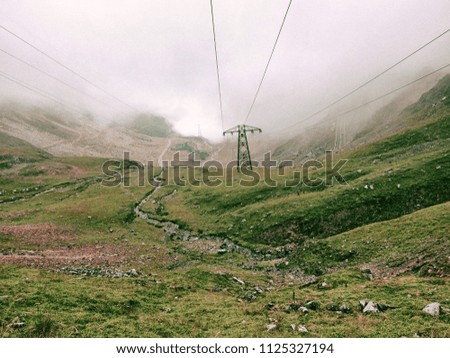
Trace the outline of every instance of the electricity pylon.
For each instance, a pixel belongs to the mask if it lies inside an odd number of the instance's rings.
[[[238,125],[227,130],[223,132],[223,135],[229,134],[233,135],[235,133],[239,134],[238,135],[237,162],[238,171],[241,171],[241,168],[246,167],[252,170],[252,166],[250,153],[247,136],[247,132],[253,133],[257,132],[261,133],[262,131],[261,129],[256,127],[251,126],[245,125]]]

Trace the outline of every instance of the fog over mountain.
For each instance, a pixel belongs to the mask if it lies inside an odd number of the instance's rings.
[[[2,0],[0,7],[0,49],[21,59],[86,93],[83,95],[28,67],[0,50],[1,73],[44,91],[84,112],[92,112],[96,118],[107,123],[121,120],[142,111],[165,117],[172,123],[175,130],[185,135],[197,135],[200,126],[201,134],[214,141],[222,138],[222,127],[220,119],[209,1],[203,0],[178,1],[172,0],[133,1],[103,0],[90,1],[24,0]],[[361,2],[356,0],[334,1],[294,1],[293,1],[264,83],[248,123],[262,128],[265,133],[279,130],[313,113],[369,79],[449,28],[450,2],[445,0],[426,2],[417,0]],[[224,104],[225,129],[244,121],[267,61],[289,1],[262,0],[240,1],[215,0],[214,4],[219,62]],[[338,110],[345,110],[384,93],[448,63],[450,56],[450,33],[441,38],[374,82],[363,91],[341,103]],[[17,98],[31,102],[42,101],[41,97],[0,76],[0,98]],[[129,105],[125,105],[97,89],[20,41],[5,29],[10,30]],[[327,111],[312,121],[326,117]]]

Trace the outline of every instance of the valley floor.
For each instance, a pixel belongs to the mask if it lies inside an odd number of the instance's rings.
[[[346,181],[329,185],[283,185],[296,169],[272,170],[275,185],[269,186],[260,181],[251,187],[238,185],[239,174],[231,185],[178,185],[171,183],[176,170],[169,168],[162,186],[138,185],[137,170],[131,171],[130,185],[104,186],[101,169],[104,159],[83,157],[71,158],[55,157],[25,142],[1,133],[0,160],[0,337],[450,337],[450,240],[450,149],[450,102],[443,102],[450,86],[423,96],[416,105],[404,111],[403,123],[408,123],[406,130],[353,150],[340,151],[335,158],[348,160],[340,173]],[[324,178],[324,168],[311,170],[311,179]],[[195,173],[200,179],[206,172],[199,168]],[[435,310],[422,311],[433,302]],[[134,164],[121,161],[122,167]]]
[[[326,272],[308,272],[289,262],[289,253],[276,254],[261,247],[243,246],[224,240],[219,232],[216,237],[198,232],[192,219],[192,228],[166,227],[171,206],[181,195],[164,186],[140,206],[156,219],[153,224],[134,216],[135,206],[155,188],[139,186],[107,188],[102,186],[93,174],[93,165],[83,167],[84,176],[61,185],[62,177],[50,176],[42,179],[46,183],[33,192],[28,184],[35,179],[22,179],[22,187],[1,204],[0,249],[0,302],[1,336],[7,337],[301,337],[448,337],[450,333],[449,314],[443,310],[437,318],[421,311],[428,303],[439,302],[445,310],[449,306],[448,272],[444,261],[441,266],[428,255],[443,253],[448,257],[449,203],[429,207],[387,222],[374,223],[323,239],[319,250],[339,256],[341,252],[358,252],[357,260],[334,262],[323,262]],[[361,311],[360,300],[377,302],[384,311],[370,314]],[[66,164],[73,169],[82,167],[83,163],[68,160]],[[310,258],[305,258],[305,265],[318,265]],[[400,254],[409,246],[410,258]],[[297,329],[303,326],[308,332]]]

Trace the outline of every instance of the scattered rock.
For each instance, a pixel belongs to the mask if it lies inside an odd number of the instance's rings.
[[[276,329],[277,329],[277,325],[275,324],[269,324],[266,326],[267,330],[268,331],[272,331]]]
[[[339,307],[339,311],[341,311],[343,313],[351,313],[352,310],[350,306],[345,304],[344,304]]]
[[[361,310],[365,313],[376,313],[385,311],[389,309],[393,309],[397,307],[395,307],[384,304],[377,303],[372,301],[369,301],[361,300],[360,303]]]
[[[20,328],[24,326],[26,324],[23,322],[15,322],[12,324],[12,328]]]
[[[132,270],[128,271],[128,274],[133,277],[137,277],[139,276],[138,272],[134,269],[130,269]]]
[[[124,271],[117,269],[109,269],[98,267],[88,268],[90,267],[80,267],[76,268],[72,267],[63,267],[55,271],[61,273],[65,273],[74,275],[85,276],[107,277],[114,278],[124,278],[137,277],[142,276],[134,269],[128,271]]]
[[[264,290],[257,286],[256,285],[254,289],[257,293],[261,294],[265,291]]]
[[[308,332],[307,328],[304,326],[298,326],[297,329],[298,331],[303,332]]]
[[[434,303],[429,304],[423,309],[423,313],[424,312],[431,315],[432,316],[439,316],[440,312],[440,305],[438,302],[434,302]]]
[[[286,305],[285,304],[284,311],[287,313],[289,313],[293,311],[298,311],[301,305],[299,303],[293,302]]]
[[[234,280],[238,283],[242,285],[245,285],[245,282],[238,278],[234,276],[232,277],[233,279]]]
[[[290,327],[293,328],[291,329],[295,331],[296,329],[296,325],[295,324],[291,324]]]
[[[324,282],[319,283],[318,288],[324,290],[333,288],[334,287],[330,284],[324,281]]]
[[[333,302],[327,304],[326,309],[330,311],[339,311],[340,309],[339,305]]]
[[[373,275],[370,269],[366,268],[361,270],[361,275],[364,279],[365,278],[369,280],[373,280]]]
[[[363,313],[376,313],[380,312],[378,308],[376,303],[372,301],[369,301],[365,306],[363,309]]]
[[[308,309],[306,307],[302,306],[300,307],[299,307],[298,311],[302,312],[303,313],[308,313]]]
[[[318,310],[320,306],[320,303],[316,301],[310,301],[308,302],[304,305],[307,309],[312,310]]]

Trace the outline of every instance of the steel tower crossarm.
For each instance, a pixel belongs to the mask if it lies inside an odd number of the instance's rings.
[[[263,131],[259,128],[255,127],[243,124],[245,125],[238,125],[227,130],[223,132],[223,135],[229,134],[233,135],[234,133],[238,134],[237,167],[239,172],[244,167],[252,170],[251,156],[247,137],[247,132],[255,133],[260,133]]]

